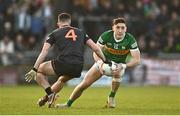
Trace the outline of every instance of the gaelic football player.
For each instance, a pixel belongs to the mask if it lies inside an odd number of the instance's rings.
[[[48,103],[48,107],[52,107],[55,97],[56,93],[61,90],[63,86],[67,81],[76,77],[80,77],[83,66],[84,60],[83,55],[84,57],[84,45],[86,44],[91,48],[92,48],[95,53],[104,61],[105,61],[105,58],[100,48],[89,38],[87,34],[81,30],[77,28],[70,26],[71,22],[71,18],[70,14],[64,13],[63,13],[58,16],[58,20],[57,24],[59,28],[58,28],[51,33],[47,38],[46,42],[45,42],[41,52],[35,63],[34,68],[28,72],[25,76],[26,81],[30,82],[33,79],[41,86],[43,87],[47,95],[39,100],[38,103],[39,106],[43,106],[47,101]],[[52,60],[44,62],[45,57],[46,57],[51,46],[53,46],[53,45],[58,47],[58,49],[59,53],[58,53],[56,58]],[[59,78],[57,82],[51,87],[49,83],[46,79],[45,77],[48,76],[52,76],[50,75],[55,75]]]

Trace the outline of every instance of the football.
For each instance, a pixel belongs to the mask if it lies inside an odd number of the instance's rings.
[[[104,74],[108,76],[112,76],[112,70],[116,69],[117,68],[117,64],[113,62],[112,61],[112,66],[111,66],[108,64],[103,63],[102,68]]]

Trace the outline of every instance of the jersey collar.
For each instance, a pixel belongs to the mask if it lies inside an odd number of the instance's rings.
[[[123,38],[119,39],[120,40],[116,39],[115,34],[114,32],[113,34],[114,40],[117,42],[119,42],[123,40],[124,38],[126,33],[124,33]]]
[[[70,25],[62,25],[61,28],[70,27]]]

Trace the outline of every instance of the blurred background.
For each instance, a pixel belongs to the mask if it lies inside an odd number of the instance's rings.
[[[32,68],[45,40],[46,35],[56,28],[57,17],[59,13],[66,12],[72,14],[72,26],[75,26],[85,30],[88,35],[96,42],[99,36],[105,31],[111,29],[112,19],[119,17],[125,17],[128,25],[128,32],[134,35],[138,43],[141,54],[141,64],[135,68],[127,69],[122,83],[125,84],[145,86],[143,85],[165,85],[180,86],[180,0],[0,0],[0,85],[14,85],[25,84],[24,74],[28,72]],[[86,72],[93,64],[92,52],[86,45],[85,50],[85,63],[81,78],[69,82],[68,85],[76,85],[82,80]],[[100,86],[105,86],[111,84],[111,78],[107,78],[104,76],[93,85]],[[56,48],[52,48],[46,60],[54,58],[56,54]],[[52,83],[57,80],[57,78],[49,78]]]

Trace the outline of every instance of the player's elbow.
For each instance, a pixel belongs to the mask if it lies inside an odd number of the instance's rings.
[[[92,50],[96,53],[96,54],[100,52],[100,48],[96,47]]]
[[[137,58],[136,61],[136,65],[139,65],[140,63],[140,58]]]

